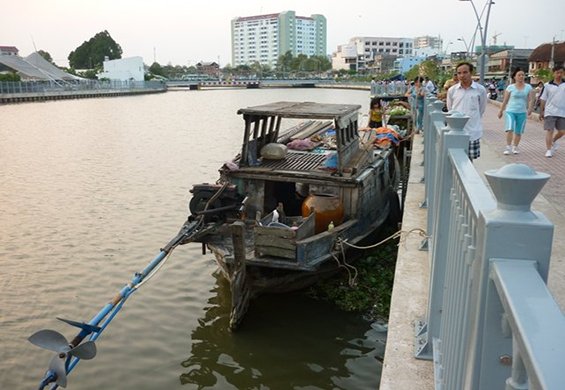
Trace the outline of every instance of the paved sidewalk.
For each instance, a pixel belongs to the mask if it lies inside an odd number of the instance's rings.
[[[520,154],[516,155],[502,155],[506,144],[506,136],[504,130],[504,117],[498,120],[497,115],[499,108],[499,102],[491,102],[487,107],[483,121],[485,131],[482,139],[504,163],[511,163],[515,162],[527,164],[535,170],[547,173],[551,175],[551,179],[543,188],[542,193],[546,198],[557,205],[565,201],[565,186],[561,185],[562,179],[565,178],[565,138],[562,138],[562,147],[555,152],[553,158],[548,158],[544,156],[546,151],[545,140],[545,130],[543,130],[543,123],[539,121],[537,114],[532,115],[532,118],[527,120],[526,127],[519,146]]]
[[[477,169],[483,176],[486,170],[499,168],[509,163],[524,163],[536,171],[551,174],[550,178],[543,188],[540,195],[533,202],[532,210],[542,212],[555,226],[550,271],[548,285],[561,310],[565,312],[565,211],[562,206],[565,201],[565,187],[563,183],[565,176],[565,136],[563,140],[563,147],[556,151],[553,157],[549,158],[545,157],[545,131],[536,114],[527,120],[526,127],[519,146],[520,151],[519,155],[503,155],[506,144],[504,129],[504,120],[497,117],[500,102],[491,102],[487,107],[483,120],[485,130],[482,138],[481,147],[482,157],[476,160]]]

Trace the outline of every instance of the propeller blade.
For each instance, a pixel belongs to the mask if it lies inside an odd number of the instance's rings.
[[[60,386],[64,388],[67,384],[67,378],[65,366],[66,354],[56,354],[51,360],[49,366],[49,370],[51,370],[55,373],[56,377],[55,383]],[[62,355],[64,357],[59,357]]]
[[[31,335],[28,339],[31,343],[39,347],[56,352],[65,352],[69,349],[68,345],[69,343],[63,335],[56,331],[48,329],[43,329]]]
[[[100,327],[93,325],[87,324],[83,322],[79,322],[58,317],[56,317],[57,319],[66,323],[72,326],[73,326],[77,327],[86,331],[90,334],[91,333],[98,332],[102,329]]]
[[[70,354],[82,359],[88,360],[94,358],[96,355],[96,346],[94,342],[92,341],[87,341],[83,343],[74,348],[69,351]]]

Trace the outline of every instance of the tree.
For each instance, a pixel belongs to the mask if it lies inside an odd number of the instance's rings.
[[[149,72],[154,75],[157,75],[165,77],[165,74],[163,68],[159,63],[155,62],[149,67]]]
[[[290,51],[288,51],[279,57],[276,67],[277,70],[285,72],[295,72],[299,71],[304,72],[323,72],[331,69],[331,61],[325,56],[313,56],[309,57],[303,54],[299,54],[298,56],[294,57]]]
[[[287,72],[292,70],[293,60],[293,56],[291,51],[289,50],[284,54],[280,56],[279,57],[277,64],[277,69],[284,72]]]
[[[535,73],[536,78],[544,82],[548,82],[553,79],[553,73],[551,69],[545,68],[547,69],[538,69]]]
[[[115,42],[107,31],[105,30],[97,34],[88,41],[86,41],[69,54],[68,59],[71,67],[77,69],[86,69],[101,68],[105,57],[107,57],[111,60],[121,58],[122,52],[120,45]]]
[[[36,52],[47,61],[53,64],[54,64],[53,60],[49,52],[43,51],[44,50],[40,50]]]
[[[431,60],[426,60],[419,64],[414,66],[407,72],[406,71],[405,77],[410,80],[414,79],[418,76],[422,76],[422,77],[426,76],[433,80],[437,80],[440,74],[440,70],[436,62]]]

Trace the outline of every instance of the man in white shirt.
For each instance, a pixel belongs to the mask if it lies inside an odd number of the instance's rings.
[[[426,76],[425,79],[425,85],[424,83],[425,89],[426,89],[428,94],[433,94],[436,89],[435,85],[434,85],[433,81]]]
[[[546,131],[546,144],[547,150],[544,157],[552,157],[557,147],[557,140],[561,138],[565,133],[565,83],[563,80],[563,66],[555,66],[553,69],[553,80],[545,84],[543,91],[540,97],[540,109],[539,118],[544,121],[544,128]],[[554,130],[558,131],[554,136]]]
[[[459,82],[448,89],[447,95],[447,107],[448,111],[458,111],[470,117],[463,129],[470,135],[469,150],[469,158],[472,160],[480,157],[480,139],[483,133],[483,128],[481,120],[486,108],[487,94],[486,89],[481,85],[472,80],[473,65],[467,62],[463,62],[458,65],[456,69],[457,75]]]

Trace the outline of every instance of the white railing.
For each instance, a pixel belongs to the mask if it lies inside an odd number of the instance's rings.
[[[493,195],[467,156],[469,139],[463,128],[468,118],[456,113],[449,115],[441,112],[442,102],[427,100],[427,116],[424,126],[425,197],[423,205],[427,207],[429,238],[426,243],[430,261],[430,284],[427,317],[416,325],[415,357],[434,360],[435,389],[457,390],[464,389],[565,389],[565,318],[546,286],[549,268],[554,225],[542,214],[531,210],[531,203],[549,178],[547,174],[537,173],[525,164],[511,164],[485,173]]]

